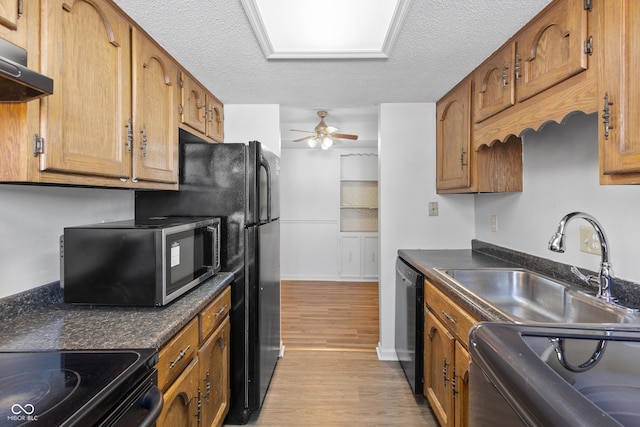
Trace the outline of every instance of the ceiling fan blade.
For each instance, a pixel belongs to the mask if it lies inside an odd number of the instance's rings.
[[[313,138],[313,134],[312,136],[309,136],[301,138],[294,140],[292,141],[295,142],[302,142]]]
[[[314,133],[316,132],[303,130],[294,129],[290,129],[290,131],[299,132],[310,133]]]
[[[357,140],[358,138],[358,136],[357,135],[347,134],[335,133],[331,135],[332,137],[340,139],[344,139]]]

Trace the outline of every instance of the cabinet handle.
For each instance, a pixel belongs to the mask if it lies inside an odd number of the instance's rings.
[[[609,136],[609,131],[614,128],[610,123],[611,114],[610,113],[610,108],[613,104],[613,102],[610,102],[608,92],[605,92],[604,99],[604,105],[602,117],[603,122],[604,126],[604,137],[607,141]]]
[[[443,361],[443,368],[442,373],[443,371],[443,376],[444,386],[446,387],[447,382],[448,380],[447,376],[448,370],[448,366],[446,358],[444,358]]]
[[[449,314],[443,310],[442,309],[442,314],[444,315],[446,319],[455,324],[458,321]]]
[[[180,351],[178,355],[175,360],[171,361],[169,364],[169,368],[171,369],[185,356],[187,352],[190,348],[190,345],[186,345],[188,346],[181,350]]]
[[[195,416],[197,420],[196,424],[199,425],[201,424],[202,406],[202,401],[201,390],[199,386],[198,385],[197,398],[197,412],[193,415]]]
[[[143,124],[142,131],[141,129],[142,140],[141,149],[143,158],[144,157],[146,157],[147,139],[146,129],[146,125]]]
[[[508,66],[506,60],[503,64],[502,77],[502,84],[504,90],[506,88],[508,84],[507,75]]]
[[[464,166],[466,166],[466,162],[465,160],[466,152],[463,150],[465,149],[461,149],[460,161],[461,169],[464,169]]]
[[[227,305],[225,305],[219,309],[214,316],[215,320],[216,319],[221,315],[227,310]]]
[[[515,79],[516,83],[518,83],[520,79],[520,64],[521,60],[519,54],[516,54],[516,58],[514,66]]]
[[[454,365],[453,369],[451,381],[451,385],[454,398],[456,398],[456,396],[458,393],[457,387],[456,372],[455,366]]]
[[[133,138],[132,120],[133,119],[129,118],[126,126],[127,132],[127,150],[130,154],[132,150]]]
[[[206,394],[204,395],[204,399],[209,400],[210,393],[211,387],[210,375],[208,370],[207,369],[205,380],[204,378]]]

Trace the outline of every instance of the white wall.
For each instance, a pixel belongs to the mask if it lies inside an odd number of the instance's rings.
[[[416,249],[469,248],[474,237],[474,200],[472,195],[458,195],[440,196],[435,193],[435,103],[416,103],[412,104],[381,104],[379,112],[379,153],[380,275],[380,330],[379,357],[383,359],[395,359],[394,341],[395,305],[395,261],[398,249]],[[428,204],[431,200],[439,204],[439,216],[428,217]]]
[[[0,188],[0,298],[24,291],[59,280],[59,237],[63,232],[63,227],[132,218],[134,214],[134,192],[127,190],[114,190],[2,184]]]
[[[281,163],[281,279],[290,280],[339,280],[339,201],[340,155],[354,153],[375,153],[377,149],[343,149],[336,147],[329,150],[298,148],[283,148]]]
[[[579,225],[588,225],[583,219],[572,220],[567,229],[566,254],[557,254],[547,250],[547,241],[556,230],[559,220],[566,214],[573,211],[584,211],[594,216],[602,225],[607,235],[611,249],[611,258],[616,276],[635,282],[640,282],[640,271],[638,267],[638,250],[634,243],[640,240],[640,229],[637,225],[640,208],[640,185],[599,186],[598,167],[597,114],[587,115],[577,113],[567,118],[564,125],[553,123],[547,125],[538,132],[528,131],[523,134],[524,176],[523,193],[512,194],[477,195],[475,203],[476,217],[476,238],[481,240],[560,262],[594,270],[598,268],[600,257],[581,253],[579,249]],[[490,217],[494,214],[498,215],[499,231],[490,232]]]
[[[280,107],[276,104],[225,104],[224,109],[225,142],[235,143],[240,142],[246,143],[255,140],[259,141],[265,145],[279,157],[281,153],[280,126]]]

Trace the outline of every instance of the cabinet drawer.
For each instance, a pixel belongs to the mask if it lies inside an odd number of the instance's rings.
[[[164,346],[160,350],[158,356],[158,383],[160,388],[164,391],[168,388],[194,357],[198,349],[198,319],[194,318]]]
[[[231,288],[229,287],[213,301],[199,314],[200,322],[200,343],[204,342],[208,335],[219,325],[229,312],[231,307]]]
[[[468,334],[471,327],[479,321],[465,311],[455,303],[447,296],[439,290],[429,281],[425,281],[425,300],[428,307],[456,337],[466,347],[468,347]]]

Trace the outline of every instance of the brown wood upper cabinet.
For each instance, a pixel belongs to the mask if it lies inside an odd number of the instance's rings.
[[[156,43],[111,0],[0,0],[0,37],[27,48],[29,55],[29,66],[54,79],[54,94],[41,99],[19,104],[0,104],[0,180],[7,182],[27,182],[133,188],[178,189],[178,145],[183,72],[175,60]],[[194,120],[190,118],[189,125],[200,121],[202,134],[207,140],[223,142],[223,104],[201,86],[189,92],[191,106],[195,106]]]
[[[600,62],[602,66],[598,86],[600,114],[599,132],[601,184],[640,184],[640,81],[637,74],[640,64],[640,3],[636,0],[605,0],[600,6],[603,40],[603,48],[600,52]]]
[[[517,100],[521,102],[587,69],[587,57],[589,50],[589,37],[587,25],[589,9],[585,5],[585,0],[562,0],[556,2],[527,24],[516,40],[516,55],[514,68]]]
[[[532,20],[515,36],[474,71],[476,86],[474,97],[474,122],[478,123],[512,106],[517,102],[522,102],[554,86],[587,69],[588,63],[587,56],[592,44],[587,25],[589,9],[585,7],[584,0],[561,0],[555,2]]]
[[[169,57],[150,39],[135,28],[132,32],[133,48],[133,116],[132,130],[135,136],[133,140],[139,143],[134,147],[133,170],[133,179],[174,183],[178,181],[178,118],[177,114],[179,102],[178,65]]]
[[[30,1],[18,0],[0,0],[0,37],[24,48],[27,48],[27,19],[29,15],[36,14],[39,4],[39,0]]]
[[[471,80],[467,79],[455,87],[436,104],[436,172],[437,176],[436,183],[438,190],[444,190],[467,189],[472,187],[470,168],[471,156],[473,156],[471,149],[471,91],[472,85]]]
[[[105,0],[65,2],[44,0],[46,13],[42,16],[43,24],[42,45],[47,59],[43,62],[43,73],[53,78],[55,85],[54,94],[42,100],[41,136],[47,144],[39,158],[41,171],[70,173],[113,178],[129,179],[131,175],[131,145],[127,140],[128,123],[131,118],[130,24]]]
[[[484,146],[476,149],[472,146],[473,136],[471,124],[471,111],[473,80],[467,78],[436,103],[436,187],[438,193],[505,192],[522,191],[522,144],[520,139],[515,137],[508,138],[505,142],[497,143],[490,147]]]
[[[54,94],[42,100],[40,137],[45,141],[40,156],[41,180],[47,182],[134,187],[177,188],[177,105],[178,101],[177,66],[150,38],[138,30],[111,2],[104,0],[51,1],[43,0],[47,12],[43,18],[42,47],[46,46],[43,72],[53,78],[55,83]]]
[[[224,121],[223,104],[213,95],[187,73],[182,72],[181,81],[182,92],[181,111],[181,123],[196,131],[201,135],[218,142],[224,142]]]
[[[511,43],[496,52],[477,69],[475,73],[476,88],[475,92],[474,121],[478,123],[514,105],[515,101],[515,95],[514,74],[513,70],[515,61],[515,43]]]

